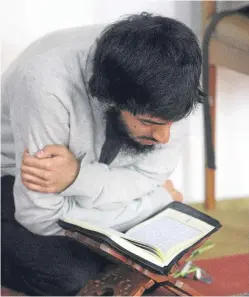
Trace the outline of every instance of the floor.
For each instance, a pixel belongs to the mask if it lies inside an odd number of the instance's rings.
[[[199,210],[200,210],[219,220],[222,224],[222,228],[215,234],[211,237],[211,241],[216,245],[212,249],[203,253],[199,258],[203,259],[219,257],[230,255],[239,254],[249,253],[249,198],[242,198],[244,199],[224,200],[218,201],[216,205],[216,209],[211,211],[205,211],[202,204],[190,204]]]

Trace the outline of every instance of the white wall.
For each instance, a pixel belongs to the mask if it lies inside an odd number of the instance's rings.
[[[3,49],[2,54],[2,68],[5,69],[14,57],[35,39],[51,31],[62,28],[114,21],[122,15],[137,12],[148,11],[179,19],[194,29],[196,33],[200,33],[200,2],[154,0],[62,0],[2,0]],[[245,196],[249,196],[248,167],[249,169],[249,139],[248,135],[249,119],[248,77],[223,69],[219,69],[217,108],[218,112],[217,149],[217,195],[218,199]],[[204,168],[203,129],[202,109],[200,109],[192,116],[189,128],[190,135],[180,163],[173,176],[174,183],[184,193],[186,201],[204,201]]]
[[[230,198],[249,197],[249,176],[248,172],[249,164],[249,98],[248,94],[249,84],[249,77],[223,68],[218,68],[217,93],[217,122],[216,126],[217,132],[217,156],[216,154],[217,176],[216,180],[217,186],[216,191],[218,199]],[[187,147],[180,165],[174,174],[175,181],[184,192],[188,201],[201,201],[204,197],[203,188],[204,190],[204,180],[203,169],[204,163],[203,136],[203,124],[202,108],[192,116],[189,129],[190,135]]]

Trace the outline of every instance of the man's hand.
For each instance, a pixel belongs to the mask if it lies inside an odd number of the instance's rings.
[[[183,202],[183,196],[180,192],[175,189],[173,184],[171,180],[167,180],[163,185],[163,186],[168,192],[168,193],[172,196],[173,200],[181,202],[182,200]]]
[[[73,183],[79,173],[80,165],[75,157],[65,146],[59,145],[48,145],[42,150],[37,153],[33,156],[30,155],[26,149],[23,155],[23,159],[21,169],[21,176],[23,184],[30,190],[43,193],[57,193],[61,192]]]

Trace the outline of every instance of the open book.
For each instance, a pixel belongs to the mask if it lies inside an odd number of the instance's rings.
[[[222,226],[218,221],[203,213],[191,207],[179,202],[170,202],[163,210],[130,229],[125,234],[112,229],[90,224],[86,222],[67,217],[58,222],[61,227],[67,230],[78,232],[100,242],[106,243],[123,254],[136,261],[143,266],[156,271],[162,274],[167,274],[180,258],[183,256],[192,248],[205,238],[208,237]]]

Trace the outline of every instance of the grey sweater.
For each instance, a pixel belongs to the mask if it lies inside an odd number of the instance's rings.
[[[154,151],[146,155],[130,156],[121,151],[110,166],[98,162],[102,146],[105,140],[105,120],[104,116],[105,108],[99,104],[98,99],[90,97],[87,88],[87,82],[91,74],[91,51],[88,46],[90,41],[83,33],[84,29],[78,28],[73,30],[59,32],[44,37],[33,44],[17,58],[5,72],[2,78],[2,130],[1,135],[2,149],[1,154],[2,160],[1,169],[2,175],[10,174],[15,176],[14,195],[16,211],[15,217],[23,226],[35,233],[46,235],[57,234],[64,234],[57,224],[58,219],[68,216],[120,230],[124,230],[136,224],[161,208],[171,201],[171,197],[161,186],[170,175],[176,167],[182,145],[184,143],[186,120],[173,124],[171,130],[171,139],[167,145],[158,145]],[[27,147],[31,154],[49,144],[61,144],[67,146],[82,164],[76,181],[63,192],[58,194],[44,194],[31,191],[24,186],[20,179],[20,168],[23,151]]]

